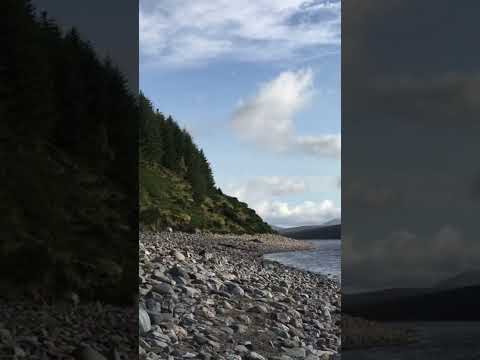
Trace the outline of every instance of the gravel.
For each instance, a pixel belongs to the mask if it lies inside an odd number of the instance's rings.
[[[304,250],[309,247],[305,243],[274,235],[239,236],[235,235],[192,234],[165,232],[165,233],[140,233],[140,318],[149,316],[143,320],[139,349],[140,359],[248,359],[303,359],[314,360],[339,358],[340,342],[340,289],[335,281],[321,275],[291,268],[262,259],[265,252]]]
[[[100,360],[114,360],[131,359],[137,357],[138,348],[138,312],[136,307],[127,308],[88,302],[82,303],[79,299],[77,304],[58,303],[54,305],[39,304],[27,299],[14,302],[0,299],[0,358],[33,359]],[[149,327],[143,323],[144,331]]]

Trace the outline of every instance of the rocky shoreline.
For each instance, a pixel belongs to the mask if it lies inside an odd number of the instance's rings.
[[[65,302],[52,305],[40,304],[27,299],[13,302],[5,299],[0,299],[0,359],[42,359],[87,360],[122,360],[137,358],[137,307],[127,308],[88,302],[78,304]]]
[[[415,331],[408,326],[401,326],[378,322],[343,314],[342,317],[342,347],[343,351],[361,349],[365,349],[398,345],[405,345],[415,343],[417,340]]]
[[[341,298],[339,286],[335,281],[321,275],[290,268],[277,263],[263,260],[262,255],[269,252],[304,250],[310,247],[306,244],[276,235],[258,235],[252,236],[170,233],[140,233],[140,311],[140,339],[139,354],[141,359],[205,359],[220,360],[305,359],[314,360],[339,358],[340,342],[340,310]]]

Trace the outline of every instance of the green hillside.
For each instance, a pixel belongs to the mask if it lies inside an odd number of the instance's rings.
[[[191,232],[196,230],[209,231],[217,233],[261,233],[272,232],[271,228],[246,204],[233,197],[227,196],[218,190],[206,197],[200,202],[195,200],[192,187],[187,181],[171,171],[157,164],[143,162],[140,167],[140,215],[142,227],[147,230],[160,230],[170,227],[176,230]]]
[[[140,99],[140,154],[139,183],[140,215],[141,227],[146,230],[160,230],[170,227],[176,230],[192,232],[198,230],[219,233],[264,233],[273,232],[269,225],[262,220],[246,203],[241,202],[236,198],[225,195],[215,184],[210,166],[203,152],[194,143],[187,131],[181,129],[171,117],[166,118],[159,111],[154,111],[151,102],[141,94]]]

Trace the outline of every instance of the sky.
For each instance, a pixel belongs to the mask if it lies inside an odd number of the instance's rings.
[[[205,152],[212,166],[217,185],[226,193],[248,203],[265,221],[278,226],[291,226],[317,224],[340,217],[341,93],[340,5],[340,1],[266,0],[251,1],[205,0],[141,0],[139,16],[140,38],[140,88],[162,113],[172,115],[179,124],[190,131],[195,141]]]
[[[99,0],[83,0],[80,6],[72,6],[72,2],[53,0],[32,0],[33,4],[39,13],[46,11],[49,17],[54,19],[61,29],[67,31],[74,27],[78,30],[82,38],[89,41],[97,53],[99,57],[103,59],[108,56],[124,75],[131,90],[136,92],[138,88],[139,53],[138,48],[138,16],[133,16],[138,10],[138,5],[135,1]]]
[[[480,109],[480,49],[476,46],[479,3],[473,0],[456,7],[448,0],[403,1],[364,0],[344,3],[342,26],[342,289],[347,292],[392,288],[431,287],[441,281],[479,268],[480,244],[478,240],[478,215],[480,211],[480,124],[478,116]]]

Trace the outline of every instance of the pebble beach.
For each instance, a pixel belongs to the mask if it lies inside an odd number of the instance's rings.
[[[308,250],[308,244],[277,235],[224,235],[173,233],[140,233],[139,257],[140,297],[139,311],[140,331],[139,355],[141,359],[224,359],[228,360],[297,359],[319,360],[324,359],[337,359],[341,344],[340,323],[341,318],[340,309],[341,299],[339,283],[322,275],[296,269],[263,259],[263,254],[272,252]]]

